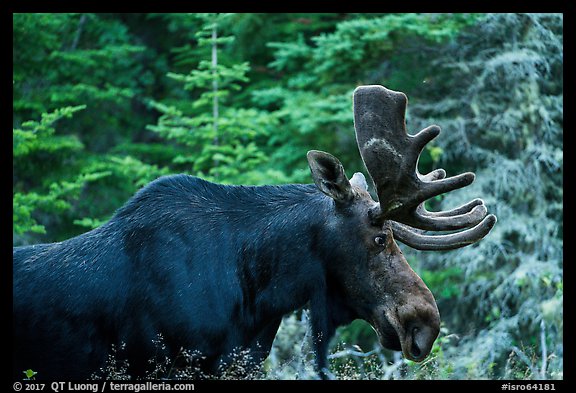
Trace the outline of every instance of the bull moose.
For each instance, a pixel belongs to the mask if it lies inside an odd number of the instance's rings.
[[[407,262],[395,240],[419,250],[448,250],[470,245],[485,237],[497,221],[479,198],[449,211],[431,212],[423,206],[427,199],[469,185],[474,179],[473,172],[448,177],[441,168],[424,175],[416,167],[423,147],[440,133],[439,126],[429,126],[413,136],[406,133],[405,116],[407,101],[405,94],[377,85],[359,86],[353,93],[354,124],[359,152],[375,186],[378,202],[370,196],[365,175],[356,172],[349,180],[339,160],[328,153],[314,150],[306,154],[314,183],[273,186],[232,186],[215,184],[196,177],[181,174],[161,177],[141,189],[102,226],[66,241],[13,248],[13,284],[14,378],[23,378],[22,370],[33,369],[41,379],[83,379],[104,366],[111,346],[123,344],[131,376],[143,375],[156,348],[153,342],[159,333],[163,336],[166,353],[174,358],[183,347],[203,354],[201,366],[208,374],[227,362],[235,349],[251,350],[256,366],[267,357],[284,314],[308,306],[317,370],[321,378],[328,375],[327,350],[336,328],[359,318],[371,323],[383,347],[401,351],[408,360],[421,361],[427,357],[440,330],[440,315],[432,293]]]

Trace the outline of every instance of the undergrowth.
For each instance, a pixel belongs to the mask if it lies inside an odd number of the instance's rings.
[[[485,363],[481,354],[461,353],[463,337],[449,331],[443,324],[438,338],[434,344],[430,354],[423,362],[418,363],[404,359],[400,352],[386,350],[376,343],[372,348],[362,348],[358,345],[339,341],[347,335],[342,331],[335,337],[328,357],[330,365],[330,379],[341,380],[438,380],[461,379],[520,379],[524,380],[545,379],[563,379],[563,371],[546,370],[546,366],[556,355],[552,353],[544,354],[536,352],[536,347],[523,344],[517,345],[509,344],[506,349],[508,356],[504,362]],[[314,367],[315,358],[311,344],[308,311],[301,311],[290,314],[284,318],[269,355],[263,363],[254,368],[254,360],[249,350],[236,348],[227,362],[221,362],[215,373],[207,373],[201,369],[202,354],[197,351],[181,349],[174,359],[163,355],[165,348],[162,336],[153,341],[158,351],[149,361],[149,367],[142,380],[203,380],[208,379],[231,380],[300,380],[319,379]],[[112,347],[105,366],[92,376],[93,379],[120,380],[131,380],[128,361],[120,360],[125,345]],[[507,346],[505,339],[492,335],[485,340],[505,340],[498,345]],[[496,344],[485,341],[479,351],[486,350]],[[463,355],[468,357],[466,361],[462,361]],[[543,363],[542,356],[548,360]]]

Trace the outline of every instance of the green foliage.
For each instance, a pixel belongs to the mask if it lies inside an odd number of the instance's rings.
[[[62,118],[70,118],[75,112],[85,109],[85,105],[80,106],[60,108],[50,113],[43,113],[39,122],[31,120],[22,123],[21,129],[13,129],[13,155],[16,157],[23,156],[38,151],[45,151],[50,153],[54,153],[62,149],[78,150],[84,147],[77,138],[73,136],[61,136],[59,137],[54,135],[55,130],[53,126],[55,122]]]
[[[62,180],[48,184],[47,190],[42,193],[36,192],[15,192],[13,196],[13,229],[15,234],[19,235],[27,232],[46,233],[44,225],[39,224],[33,217],[34,211],[41,210],[46,213],[60,213],[71,208],[70,200],[77,199],[82,188],[87,182],[92,182],[109,175],[109,172],[102,171],[82,174],[70,180]],[[27,161],[34,155],[45,154],[55,157],[66,155],[83,149],[84,147],[75,136],[59,136],[55,135],[54,123],[63,118],[70,118],[76,112],[85,108],[85,106],[59,108],[51,113],[43,113],[40,121],[29,121],[23,122],[21,128],[13,130],[13,152],[15,164]]]
[[[94,181],[110,174],[107,172],[100,172],[81,175],[72,181],[62,181],[58,183],[51,183],[47,194],[38,194],[34,192],[24,193],[15,193],[13,196],[13,225],[15,234],[21,234],[30,231],[38,233],[46,233],[44,225],[40,225],[32,218],[32,214],[35,210],[40,209],[48,213],[60,213],[71,208],[71,204],[66,200],[70,198],[77,199],[80,191],[86,182]]]
[[[34,371],[30,369],[27,370],[22,372],[24,373],[26,378],[23,379],[27,380],[34,380],[37,373],[37,372]]]
[[[124,129],[123,121],[134,127],[142,127],[143,123],[133,116],[132,101],[154,82],[151,73],[141,68],[146,54],[142,46],[134,45],[126,28],[119,20],[110,19],[103,15],[93,14],[13,14],[14,28],[13,42],[14,50],[13,62],[14,98],[13,103],[15,124],[44,112],[48,112],[61,107],[90,103],[82,115],[77,116],[70,133],[81,131],[85,139],[89,136],[89,144],[95,148],[104,143],[111,143],[105,138],[117,139]]]
[[[134,138],[146,141],[140,132],[154,116],[142,109],[158,72],[151,65],[162,68],[162,58],[151,60],[152,51],[146,51],[131,34],[127,26],[117,16],[100,14],[14,14],[13,98],[14,205],[14,243],[21,244],[30,242],[63,240],[102,222],[136,190],[136,185],[143,185],[142,179],[150,180],[160,171],[142,172],[147,168],[155,168],[154,164],[145,164],[135,157],[125,163],[126,153],[117,150]],[[134,170],[120,165],[134,165]],[[41,233],[47,236],[39,237],[33,233]],[[41,121],[28,121],[39,117]],[[74,112],[74,121],[69,119]]]
[[[247,82],[248,63],[225,65],[218,61],[219,46],[233,42],[233,36],[219,36],[219,23],[223,15],[201,15],[205,23],[197,35],[199,47],[209,46],[211,56],[211,60],[200,60],[196,68],[185,74],[168,73],[168,77],[183,83],[186,91],[199,92],[197,98],[185,107],[190,111],[189,115],[175,106],[169,106],[152,101],[151,106],[162,113],[156,125],[147,128],[168,139],[173,140],[186,146],[186,153],[177,155],[173,159],[173,164],[186,165],[192,169],[192,173],[214,181],[237,183],[252,183],[265,182],[254,169],[258,168],[267,160],[267,155],[262,146],[267,138],[269,130],[275,126],[274,116],[254,108],[233,107],[230,102],[233,97],[232,92],[240,90],[243,83]]]
[[[274,110],[285,133],[273,136],[276,148],[269,160],[291,175],[295,181],[303,181],[307,174],[300,171],[303,156],[309,148],[314,148],[329,151],[337,156],[351,173],[362,170],[363,166],[356,149],[352,130],[351,96],[355,87],[360,84],[385,84],[389,87],[405,91],[421,80],[419,76],[431,68],[426,63],[405,69],[391,67],[393,60],[413,62],[415,55],[397,50],[414,38],[422,46],[450,40],[463,28],[477,20],[478,16],[465,14],[452,15],[404,14],[369,14],[337,22],[331,31],[323,31],[308,39],[301,33],[289,41],[268,43],[274,51],[274,60],[268,65],[284,76],[279,84],[254,91],[255,104]],[[432,154],[426,157],[436,159],[439,151],[431,144]]]
[[[421,96],[429,98],[412,107],[413,122],[419,127],[432,122],[443,125],[443,133],[438,142],[444,153],[439,161],[448,167],[475,169],[477,178],[475,183],[461,192],[447,195],[442,202],[448,209],[481,194],[499,220],[492,233],[477,245],[447,255],[435,254],[419,255],[427,270],[433,271],[429,283],[436,295],[443,297],[448,285],[456,285],[460,295],[455,300],[442,302],[441,314],[451,330],[462,334],[457,356],[459,367],[454,373],[467,378],[501,377],[510,378],[561,378],[563,312],[562,307],[563,258],[562,187],[562,16],[541,14],[489,15],[473,29],[461,36],[455,45],[446,47],[435,62],[440,72],[446,72],[450,77],[431,83]],[[446,273],[459,271],[452,284],[435,282]],[[439,97],[437,91],[445,92],[444,97]]]
[[[436,292],[437,301],[441,301],[446,299],[457,298],[460,294],[460,288],[461,282],[460,278],[462,275],[462,269],[458,267],[451,267],[438,271],[425,270],[420,273],[420,276],[429,287],[434,288],[438,288],[440,292]]]

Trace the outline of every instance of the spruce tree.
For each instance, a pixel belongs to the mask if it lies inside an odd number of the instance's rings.
[[[167,105],[160,102],[151,102],[152,106],[162,113],[156,125],[150,125],[148,128],[163,137],[185,146],[181,153],[172,158],[177,167],[207,179],[224,183],[256,184],[270,182],[260,168],[267,162],[266,145],[270,130],[275,124],[274,117],[263,111],[253,108],[242,108],[234,104],[235,95],[239,93],[248,79],[246,75],[249,70],[249,63],[226,64],[220,53],[234,40],[233,36],[225,35],[220,27],[229,14],[197,14],[193,16],[202,20],[202,28],[195,34],[196,44],[203,51],[205,58],[199,61],[196,67],[186,74],[169,73],[168,77],[180,82],[185,90],[190,92],[191,103],[184,110],[175,105]]]

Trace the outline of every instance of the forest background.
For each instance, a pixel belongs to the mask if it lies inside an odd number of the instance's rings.
[[[418,165],[423,173],[442,166],[449,175],[474,170],[477,180],[467,188],[436,199],[433,208],[448,209],[480,195],[499,220],[490,235],[476,245],[449,252],[418,252],[401,245],[408,260],[434,293],[442,316],[442,330],[430,357],[421,365],[402,359],[399,354],[380,348],[373,330],[362,320],[340,329],[332,343],[330,359],[335,378],[362,379],[563,379],[563,14],[263,14],[13,14],[13,246],[64,240],[104,223],[137,189],[159,176],[172,173],[186,173],[227,184],[311,183],[305,155],[309,149],[328,151],[340,159],[349,174],[364,170],[354,138],[351,97],[357,85],[379,84],[408,94],[407,127],[412,134],[431,124],[439,124],[443,131],[426,149]],[[250,377],[274,379],[314,378],[305,309],[285,317],[264,369]]]

